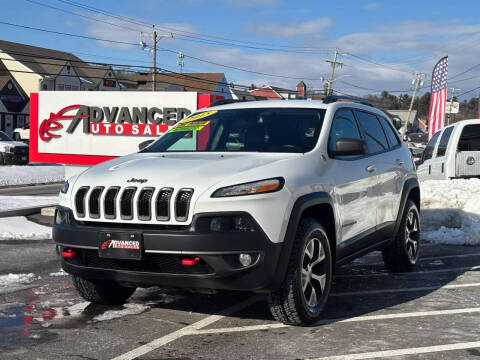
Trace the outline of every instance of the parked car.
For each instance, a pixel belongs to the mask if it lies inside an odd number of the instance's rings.
[[[267,294],[271,312],[276,320],[295,325],[309,324],[318,320],[329,296],[334,268],[372,251],[381,250],[385,264],[390,271],[400,272],[413,270],[418,259],[420,246],[420,191],[411,155],[385,114],[363,100],[330,96],[321,101],[267,101],[245,102],[204,109],[182,121],[150,145],[143,144],[140,152],[100,164],[70,179],[63,185],[53,227],[53,236],[63,269],[73,275],[74,286],[86,300],[96,303],[121,304],[139,287],[152,286],[253,291]]]
[[[480,118],[473,120],[463,120],[446,127],[435,133],[427,145],[423,153],[421,163],[418,167],[418,176],[420,180],[441,179],[457,178],[480,177]]]
[[[25,141],[25,142],[29,141],[30,130],[28,125],[26,125],[23,127],[15,128],[13,132],[13,139],[17,141]]]
[[[22,142],[15,141],[11,138],[4,132],[0,131],[0,165],[12,165],[16,164],[20,165],[24,165],[28,163],[29,155],[29,146]]]

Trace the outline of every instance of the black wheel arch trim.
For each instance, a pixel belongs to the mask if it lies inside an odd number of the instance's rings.
[[[316,192],[301,196],[296,200],[291,212],[285,235],[283,244],[277,266],[274,288],[278,288],[285,278],[287,269],[297,230],[305,210],[316,205],[328,204],[334,209],[333,204],[333,200],[328,192]]]
[[[403,186],[399,209],[395,226],[393,239],[395,238],[399,230],[407,201],[410,197],[410,193],[415,189],[418,189],[419,195],[417,207],[420,213],[420,202],[421,196],[419,183],[417,177],[413,177],[406,180]]]

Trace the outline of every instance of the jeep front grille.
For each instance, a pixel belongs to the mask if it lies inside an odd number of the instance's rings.
[[[157,196],[156,203],[156,216],[157,220],[162,221],[166,221],[170,220],[170,202],[173,191],[173,189],[171,188],[164,188],[159,191],[159,192]]]
[[[193,190],[191,189],[181,189],[178,193],[176,198],[175,209],[175,217],[177,221],[186,221],[186,220],[188,216],[189,207],[191,198],[193,194]]]
[[[118,186],[107,187],[99,186],[92,187],[84,186],[77,191],[74,197],[74,202],[77,218],[104,219],[114,220],[112,219],[150,221],[153,219],[162,222],[169,222],[173,218],[178,222],[186,222],[188,218],[190,208],[190,204],[193,194],[193,189],[183,188],[178,190],[175,195],[175,189],[168,187],[159,188],[147,187],[142,188],[132,187],[122,188]]]
[[[152,188],[145,188],[141,190],[141,191],[138,198],[138,218],[141,220],[147,220],[147,221],[151,219],[151,200],[153,195],[154,189]]]
[[[120,189],[119,187],[112,187],[107,190],[104,201],[104,214],[105,218],[110,219],[114,219],[116,216],[116,201],[118,193]]]
[[[125,220],[129,220],[133,218],[133,199],[136,191],[136,187],[129,187],[124,190],[121,196],[120,205],[120,212],[121,218]]]
[[[99,218],[100,216],[100,197],[104,189],[104,187],[97,187],[92,190],[92,191],[89,198],[89,214],[91,218]]]
[[[85,215],[85,198],[87,193],[89,189],[89,187],[81,187],[77,192],[75,198],[75,205],[78,217],[84,217]]]

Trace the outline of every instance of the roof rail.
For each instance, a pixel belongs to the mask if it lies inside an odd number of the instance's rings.
[[[252,101],[254,100],[249,100],[231,99],[222,99],[215,101],[208,106],[211,107],[223,105],[235,103],[240,102]]]
[[[353,102],[354,102],[373,107],[375,106],[368,100],[363,98],[350,96],[336,95],[328,95],[323,99],[323,103],[327,104],[339,101],[346,100]]]

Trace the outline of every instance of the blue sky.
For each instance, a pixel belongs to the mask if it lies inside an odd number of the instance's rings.
[[[251,73],[206,64],[187,57],[185,71],[206,71],[225,72],[228,81],[243,84],[270,84],[293,88],[300,79],[310,79],[305,81],[311,88],[322,89],[320,78],[329,76],[329,65],[324,61],[332,57],[331,50],[337,46],[343,54],[339,59],[346,64],[336,72],[340,78],[334,88],[352,94],[372,93],[376,90],[409,90],[413,71],[422,71],[430,75],[435,62],[444,55],[449,55],[451,81],[450,85],[465,91],[476,87],[480,81],[480,66],[460,76],[455,76],[480,62],[480,37],[479,2],[466,0],[460,3],[449,1],[348,1],[336,2],[318,1],[242,0],[177,0],[173,1],[153,0],[128,1],[124,0],[72,0],[133,19],[131,23],[73,6],[69,0],[0,0],[0,21],[8,22],[58,31],[138,43],[141,31],[148,31],[148,24],[156,24],[159,29],[174,30],[174,39],[162,39],[158,45],[173,52],[159,52],[158,64],[170,70],[177,70],[175,51],[182,51],[187,55],[255,72]],[[65,37],[1,25],[1,39],[72,52],[85,60],[148,66],[151,60],[150,52],[141,50],[139,46],[108,44],[96,41]],[[229,44],[210,44],[204,34],[260,44],[241,44],[274,49],[269,50],[232,46],[231,41],[215,39]],[[39,5],[34,2],[63,9],[76,15]],[[198,36],[191,33],[202,34],[203,42],[185,36]],[[266,76],[257,73],[263,73],[280,76]],[[477,95],[477,90],[466,97]]]

